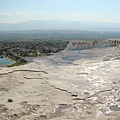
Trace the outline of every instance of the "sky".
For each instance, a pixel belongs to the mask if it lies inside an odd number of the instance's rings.
[[[0,0],[0,23],[14,23],[26,21],[31,20],[56,20],[75,21],[85,21],[104,22],[120,22],[120,0]]]

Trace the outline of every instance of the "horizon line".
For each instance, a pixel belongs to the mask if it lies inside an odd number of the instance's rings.
[[[113,24],[118,23],[120,23],[120,22],[113,22],[107,21],[109,22],[105,21],[95,21],[81,20],[67,20],[55,19],[41,20],[35,19],[37,20],[28,20],[15,22],[0,22],[0,24],[15,24],[24,22],[33,21],[59,21],[72,22],[89,22],[93,23],[91,22],[96,23],[115,23]]]

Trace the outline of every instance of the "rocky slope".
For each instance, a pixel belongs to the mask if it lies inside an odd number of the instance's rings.
[[[119,40],[108,40],[104,42],[100,42],[100,44],[96,43],[95,47],[88,47],[86,43],[80,42],[82,43],[82,47],[71,49],[69,46],[75,42],[69,44],[66,50],[52,56],[34,59],[34,62],[22,66],[10,68],[0,68],[0,119],[3,120],[119,120],[120,118],[120,72],[120,56]],[[83,49],[83,43],[88,49]],[[75,44],[77,45],[78,40]]]

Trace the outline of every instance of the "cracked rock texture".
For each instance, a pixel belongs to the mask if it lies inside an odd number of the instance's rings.
[[[107,46],[108,47],[102,47],[90,49],[80,50],[70,50],[70,48],[52,56],[34,59],[31,63],[21,66],[9,68],[1,67],[0,72],[0,120],[120,120],[120,62],[119,55],[120,49],[115,47],[111,47]],[[101,53],[105,53],[106,56],[103,56],[103,54],[100,56]]]

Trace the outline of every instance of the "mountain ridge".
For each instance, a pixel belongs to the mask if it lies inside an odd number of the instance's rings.
[[[120,31],[120,23],[118,22],[119,23],[105,22],[98,22],[82,21],[71,21],[55,20],[28,20],[30,21],[26,21],[17,23],[0,23],[0,31],[11,31],[28,30],[77,30],[94,31]]]

